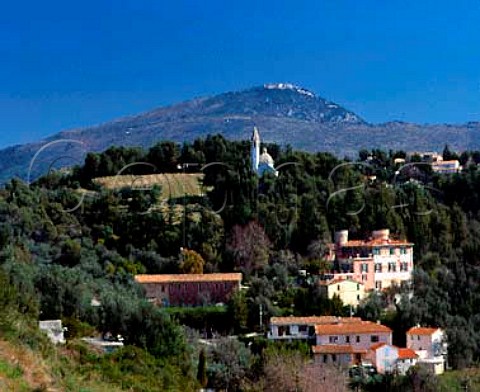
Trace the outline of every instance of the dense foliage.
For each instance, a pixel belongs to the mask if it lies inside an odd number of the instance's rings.
[[[270,316],[286,314],[326,314],[347,315],[348,311],[337,297],[331,300],[322,296],[312,280],[297,276],[300,268],[316,275],[330,269],[324,258],[326,245],[335,230],[348,229],[352,237],[363,238],[374,229],[389,228],[392,234],[415,243],[415,269],[414,296],[396,303],[392,300],[395,289],[380,296],[372,296],[357,310],[360,316],[375,320],[380,318],[393,327],[397,344],[401,344],[406,329],[418,323],[446,328],[450,342],[450,365],[456,368],[466,367],[480,358],[480,335],[477,329],[480,300],[480,172],[477,168],[478,152],[462,154],[460,158],[466,167],[462,173],[449,175],[433,174],[429,165],[418,163],[420,157],[413,157],[409,165],[394,164],[394,158],[405,157],[405,152],[360,151],[357,162],[340,160],[327,153],[310,154],[272,145],[268,146],[280,173],[278,177],[257,178],[249,166],[249,142],[230,142],[219,136],[212,136],[181,146],[163,141],[149,150],[113,147],[101,154],[88,154],[84,165],[69,172],[53,172],[29,186],[14,179],[0,192],[0,242],[2,270],[15,289],[23,293],[18,309],[42,319],[60,318],[82,320],[103,333],[121,334],[128,343],[144,349],[155,358],[167,361],[183,375],[195,373],[186,357],[198,358],[198,353],[189,353],[178,321],[204,332],[211,330],[222,333],[264,330]],[[189,273],[242,270],[250,290],[234,296],[225,308],[197,310],[164,310],[147,303],[132,276],[138,273]],[[160,188],[104,190],[91,181],[96,177],[120,174],[142,175],[157,172],[174,172],[180,170],[202,172],[207,196],[164,201]],[[214,367],[201,372],[202,384],[206,373],[210,383],[215,383]],[[446,158],[455,154],[446,149]]]

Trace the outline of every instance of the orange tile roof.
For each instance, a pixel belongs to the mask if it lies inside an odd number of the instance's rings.
[[[398,351],[398,359],[407,359],[418,358],[418,356],[415,352],[414,350],[407,348],[399,348]]]
[[[344,278],[338,277],[336,278],[331,279],[333,280],[320,282],[320,285],[330,285],[337,284],[345,282],[350,282],[364,286],[364,283],[350,278]]]
[[[321,335],[340,335],[351,334],[374,333],[390,333],[393,331],[386,326],[372,322],[368,321],[363,321],[359,323],[341,323],[337,324],[317,325],[315,329],[316,334]]]
[[[357,353],[366,354],[368,350],[354,348],[350,345],[337,345],[334,344],[330,345],[320,345],[312,346],[312,352],[315,354],[352,354]]]
[[[387,240],[379,239],[373,239],[369,240],[350,240],[345,244],[341,247],[362,247],[385,246],[392,246],[390,245],[399,246],[413,246],[413,243],[407,242],[409,241],[391,239]]]
[[[336,324],[341,323],[360,323],[362,322],[361,318],[357,317],[347,317],[325,316],[312,316],[302,317],[289,316],[285,317],[272,317],[269,322],[273,325],[298,325],[302,324],[311,325]]]
[[[376,343],[371,346],[370,345],[370,350],[376,351],[379,348],[387,344],[383,342],[378,342],[380,343]]]
[[[407,332],[408,335],[431,335],[436,332],[440,328],[430,327],[411,327]]]
[[[166,283],[189,282],[215,282],[236,281],[241,282],[242,278],[242,273],[212,273],[210,274],[156,274],[152,275],[144,274],[136,275],[135,278],[136,281],[141,284],[152,283]]]

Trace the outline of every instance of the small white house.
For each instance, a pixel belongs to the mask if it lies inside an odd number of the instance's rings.
[[[369,351],[367,355],[367,359],[369,359],[376,368],[379,373],[383,374],[387,373],[391,373],[395,370],[397,365],[397,361],[399,357],[399,351],[398,347],[390,344],[382,343],[378,343],[371,346]]]
[[[62,320],[45,320],[43,321],[39,321],[39,329],[46,332],[47,335],[51,342],[55,344],[64,344],[66,341],[64,335],[65,330],[62,326]]]

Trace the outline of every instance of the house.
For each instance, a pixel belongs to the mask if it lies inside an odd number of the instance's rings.
[[[392,335],[391,329],[378,323],[360,320],[358,318],[354,321],[348,322],[341,322],[334,324],[320,324],[315,326],[315,346],[311,348],[316,362],[347,364],[351,365],[361,363],[369,359],[368,353],[371,346],[378,343],[391,345]]]
[[[272,340],[285,340],[289,341],[296,340],[307,340],[315,337],[315,328],[317,325],[346,323],[356,323],[361,322],[361,318],[355,317],[345,318],[333,316],[321,316],[299,317],[290,316],[286,317],[272,317],[270,320],[270,329],[267,337]]]
[[[351,345],[345,345],[329,344],[327,345],[313,346],[312,351],[314,355],[314,359],[315,363],[327,363],[339,365],[350,365],[360,363],[362,358],[367,354],[367,350],[361,349],[356,348]]]
[[[336,324],[324,324],[316,325],[315,329],[316,341],[316,346],[330,344],[350,345],[357,349],[368,350],[372,344],[379,343],[383,343],[392,344],[392,330],[382,324],[369,321],[362,321],[358,322],[340,322]]]
[[[224,303],[228,301],[231,296],[235,291],[240,289],[242,278],[242,273],[213,273],[209,274],[167,274],[145,275],[135,275],[135,281],[144,287],[147,299],[156,304],[164,306],[190,306],[211,304]]]
[[[378,343],[371,346],[366,358],[369,359],[376,368],[378,373],[384,374],[396,372],[400,374],[405,375],[409,368],[416,364],[418,356],[413,350],[406,348],[400,348],[396,346],[383,343]]]
[[[460,164],[458,160],[448,160],[446,161],[440,160],[432,163],[432,168],[433,172],[441,174],[449,174],[456,173],[462,170],[462,166]]]
[[[64,332],[66,329],[62,327],[62,320],[45,320],[43,321],[39,321],[39,329],[45,332],[50,340],[54,344],[64,344],[66,341],[64,336]]]
[[[447,346],[445,333],[440,328],[414,327],[407,330],[407,348],[414,350],[418,357],[418,364],[425,367],[434,374],[440,374],[444,372],[446,367]]]
[[[349,279],[364,284],[365,291],[374,290],[383,290],[393,285],[408,286],[412,279],[413,266],[413,244],[405,240],[394,239],[390,237],[389,229],[374,230],[371,237],[365,240],[348,240],[348,230],[336,231],[334,248],[335,255],[334,268],[331,277],[335,279]]]
[[[353,307],[358,306],[359,302],[366,297],[365,286],[362,282],[358,282],[348,278],[344,279],[339,278],[328,281],[320,282],[320,288],[324,295],[331,299],[336,295],[340,298],[345,305],[349,305]]]
[[[405,375],[409,368],[417,364],[418,356],[415,351],[409,348],[398,348],[398,356],[396,368],[399,374]]]
[[[376,368],[378,373],[384,374],[393,372],[396,368],[399,355],[399,348],[393,345],[382,342],[372,345],[368,351],[366,358],[371,361]]]

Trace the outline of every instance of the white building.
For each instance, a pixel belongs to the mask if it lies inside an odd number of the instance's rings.
[[[57,344],[64,344],[66,341],[64,335],[65,330],[62,325],[62,320],[45,320],[43,321],[39,321],[39,329],[45,332],[52,343]]]
[[[412,349],[406,348],[400,348],[396,346],[383,343],[379,343],[371,346],[368,352],[367,357],[381,374],[399,372],[397,373],[405,375],[409,368],[413,366],[417,363],[418,355]]]
[[[255,126],[253,132],[251,139],[251,160],[252,170],[256,173],[261,177],[265,173],[270,173],[278,177],[278,171],[274,167],[274,161],[272,157],[268,153],[266,148],[263,148],[262,154],[260,154],[260,143],[261,145],[260,136],[258,130]]]
[[[444,372],[446,367],[447,349],[446,337],[444,332],[439,328],[414,327],[407,331],[407,347],[415,351],[418,356],[418,363],[425,367],[435,374],[440,374]]]
[[[270,320],[270,330],[267,337],[272,340],[288,340],[288,341],[301,339],[305,340],[315,337],[315,328],[317,325],[346,323],[357,323],[361,322],[361,319],[357,317],[352,317],[346,318],[331,316],[321,316],[299,317],[290,316],[286,317],[272,317]]]

